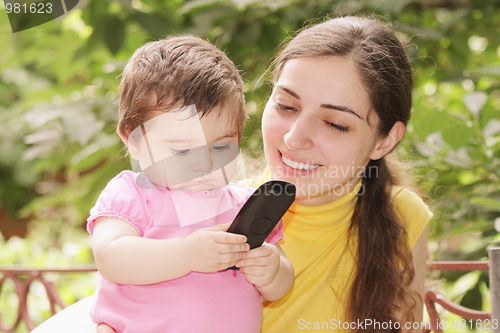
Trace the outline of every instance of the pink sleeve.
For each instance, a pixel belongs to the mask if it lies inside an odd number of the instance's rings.
[[[280,219],[280,220],[276,226],[266,240],[266,242],[270,244],[274,244],[278,242],[279,241],[284,239],[283,230],[284,225],[282,219]]]
[[[147,215],[146,201],[139,193],[140,189],[135,185],[135,174],[130,171],[124,171],[111,180],[109,182],[99,196],[95,205],[90,211],[90,215],[87,220],[87,230],[92,237],[95,220],[99,217],[118,217],[131,224],[137,231],[142,238],[144,231],[148,223],[149,219]]]

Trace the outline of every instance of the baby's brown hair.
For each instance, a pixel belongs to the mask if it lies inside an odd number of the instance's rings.
[[[125,137],[129,136],[133,130],[151,118],[150,111],[157,111],[168,112],[175,105],[182,103],[182,106],[195,105],[199,113],[200,118],[212,111],[216,106],[221,106],[220,110],[231,110],[230,119],[237,127],[240,135],[246,118],[245,105],[242,80],[235,66],[226,54],[207,41],[195,36],[185,35],[184,36],[170,37],[158,41],[150,42],[137,49],[123,70],[120,86],[120,94],[118,128],[118,132]]]

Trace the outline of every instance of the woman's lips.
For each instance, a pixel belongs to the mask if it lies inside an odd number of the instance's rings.
[[[282,155],[282,160],[286,165],[295,169],[303,170],[307,170],[307,171],[316,169],[317,168],[321,166],[318,164],[314,164],[306,162],[299,162],[295,160]]]

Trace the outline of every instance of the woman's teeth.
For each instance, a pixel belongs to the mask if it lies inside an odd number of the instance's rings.
[[[308,170],[308,171],[313,170],[320,167],[322,165],[312,165],[301,163],[288,159],[282,155],[282,161],[288,166],[295,169]]]

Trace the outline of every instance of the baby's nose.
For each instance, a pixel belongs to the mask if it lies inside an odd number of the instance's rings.
[[[193,162],[192,168],[195,172],[196,171],[204,173],[208,173],[213,171],[213,163],[209,145],[202,147],[205,149],[197,149],[196,153],[197,153]]]

